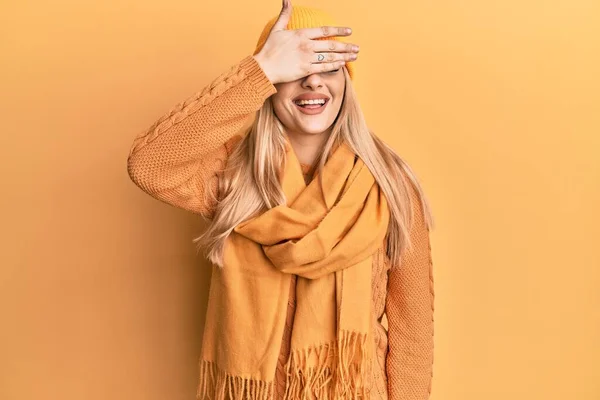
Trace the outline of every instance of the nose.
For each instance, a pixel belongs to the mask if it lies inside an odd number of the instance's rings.
[[[314,90],[323,86],[323,82],[321,77],[319,73],[314,73],[305,77],[302,82],[302,87],[305,88],[309,88],[313,90]]]

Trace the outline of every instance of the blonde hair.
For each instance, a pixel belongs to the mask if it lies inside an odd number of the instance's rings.
[[[229,156],[218,187],[219,196],[213,218],[206,231],[194,240],[199,248],[205,248],[205,256],[213,263],[222,267],[224,247],[227,238],[238,224],[273,207],[287,203],[279,179],[280,168],[286,162],[284,128],[274,112],[270,97],[257,112],[256,117],[243,138]],[[434,225],[428,203],[413,171],[389,146],[369,130],[357,100],[347,69],[343,67],[346,84],[344,96],[339,113],[332,126],[332,131],[324,147],[317,166],[317,171],[321,171],[337,141],[345,142],[363,161],[373,175],[387,199],[391,215],[386,238],[386,254],[393,265],[399,265],[402,252],[412,246],[409,233],[415,217],[408,184],[412,184],[418,193],[428,230]],[[322,188],[321,173],[318,177]]]

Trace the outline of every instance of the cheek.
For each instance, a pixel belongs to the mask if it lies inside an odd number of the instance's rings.
[[[343,93],[342,93],[337,96],[336,97],[333,104],[332,105],[331,111],[337,116],[337,115],[340,111],[343,100]]]
[[[340,80],[335,83],[332,87],[331,91],[335,98],[335,105],[336,111],[340,111],[339,110],[343,101],[345,89],[345,81],[343,75],[342,75]]]
[[[282,122],[288,119],[289,117],[289,111],[285,104],[285,102],[280,98],[274,98],[272,99],[273,109],[275,114]]]
[[[337,97],[336,97],[335,101],[335,105],[336,111],[340,111],[339,110],[343,101],[343,96],[341,95]]]

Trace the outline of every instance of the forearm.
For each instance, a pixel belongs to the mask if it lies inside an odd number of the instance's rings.
[[[131,178],[140,188],[151,195],[174,205],[189,209],[197,207],[189,201],[204,187],[203,182],[189,182],[199,176],[212,177],[211,170],[222,166],[222,160],[214,159],[224,155],[223,145],[239,132],[250,116],[260,108],[268,97],[277,91],[253,57],[248,56],[214,80],[201,91],[174,107],[135,139],[128,156],[128,171]]]

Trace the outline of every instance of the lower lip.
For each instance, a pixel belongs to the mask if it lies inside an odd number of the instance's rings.
[[[324,104],[318,107],[312,108],[308,108],[302,107],[298,105],[294,102],[295,107],[301,112],[305,114],[312,115],[319,114],[323,112],[323,111],[326,107],[329,101],[328,99],[327,99]]]

